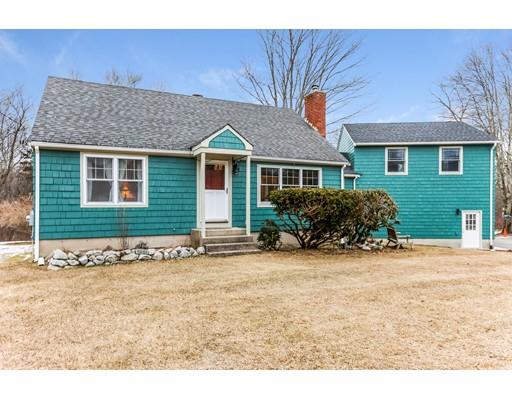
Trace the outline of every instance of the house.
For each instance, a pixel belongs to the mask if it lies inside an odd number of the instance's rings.
[[[475,248],[492,247],[494,234],[495,162],[495,140],[480,130],[461,122],[422,122],[418,123],[374,123],[346,124],[342,126],[338,146],[339,151],[351,162],[350,170],[345,170],[345,186],[360,189],[380,188],[385,190],[399,206],[399,232],[411,235],[416,243],[438,244],[459,247]]]
[[[111,247],[118,248],[127,241],[133,246],[142,240],[155,247],[202,243],[209,245],[209,252],[248,251],[254,248],[252,233],[258,232],[264,220],[275,216],[267,197],[272,190],[291,187],[323,187],[342,188],[344,184],[344,169],[350,162],[325,140],[325,93],[315,88],[305,99],[305,113],[307,121],[292,111],[273,107],[139,89],[50,77],[47,82],[33,128],[31,145],[34,150],[34,259],[47,255],[56,248],[75,250]]]

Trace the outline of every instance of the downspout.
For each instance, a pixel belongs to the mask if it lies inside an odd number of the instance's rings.
[[[490,231],[489,248],[493,250],[493,237],[494,233],[493,224],[493,214],[494,210],[493,203],[493,196],[494,174],[494,165],[493,158],[494,152],[496,145],[496,143],[494,143],[490,151],[490,207],[489,222],[490,228],[489,226]]]
[[[34,230],[34,262],[38,262],[40,254],[40,157],[39,146],[35,146],[35,191]]]
[[[344,176],[344,170],[346,167],[346,165],[343,165],[341,169],[341,186],[340,184],[341,189],[345,189]]]
[[[353,190],[356,190],[356,182],[358,178],[358,176],[355,176],[353,180]]]

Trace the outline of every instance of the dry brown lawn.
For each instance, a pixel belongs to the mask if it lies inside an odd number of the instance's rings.
[[[171,262],[131,264],[54,272],[39,269],[31,264],[13,262],[0,264],[0,369],[87,369],[434,369],[512,368],[512,254],[419,247],[413,251],[402,252],[334,254],[318,252],[283,252],[224,258],[202,258]]]

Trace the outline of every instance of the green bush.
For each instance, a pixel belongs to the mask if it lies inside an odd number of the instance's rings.
[[[364,242],[372,232],[389,225],[396,218],[398,207],[387,193],[381,190],[357,190],[313,189],[287,189],[271,192],[269,197],[282,224],[283,230],[295,237],[302,248],[316,248],[325,244],[338,244],[344,238],[350,244]]]
[[[273,220],[267,219],[262,226],[259,234],[257,238],[258,246],[265,250],[277,250],[281,247],[282,243],[280,239],[281,234],[278,226]]]

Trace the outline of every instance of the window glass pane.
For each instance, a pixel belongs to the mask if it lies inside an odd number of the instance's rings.
[[[405,149],[388,149],[388,160],[403,161],[405,161]]]
[[[101,181],[87,180],[87,202],[112,202],[112,181]]]
[[[282,187],[285,188],[296,187],[300,187],[300,170],[298,169],[282,169]]]
[[[268,194],[274,190],[279,190],[279,168],[261,168],[260,173],[261,180],[260,189],[260,201],[268,201]]]
[[[303,179],[303,187],[319,187],[319,171],[317,170],[311,170],[303,169],[302,173]]]
[[[225,164],[208,164],[205,168],[205,190],[225,190]]]
[[[442,171],[445,172],[458,172],[459,170],[459,161],[455,160],[456,161],[443,161],[442,164]]]
[[[461,149],[455,148],[451,148],[449,149],[443,149],[442,152],[443,156],[443,160],[447,160],[449,159],[454,160],[458,160],[459,158],[459,150]]]
[[[142,182],[124,181],[119,181],[119,202],[142,202]]]
[[[269,195],[272,191],[277,190],[279,190],[279,186],[275,185],[263,185],[261,186],[260,195],[260,200],[263,201],[269,201]]]
[[[403,161],[389,161],[388,159],[388,172],[400,173],[405,172],[405,162]]]
[[[443,148],[442,151],[442,161],[441,168],[442,172],[459,172],[460,162],[460,148]]]
[[[128,180],[142,180],[142,160],[124,159],[119,159],[119,179]]]
[[[108,158],[88,157],[87,160],[87,178],[92,179],[112,179],[112,159]]]

